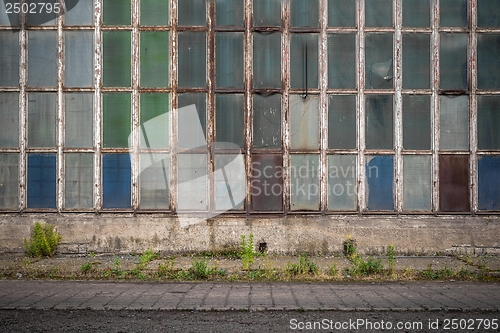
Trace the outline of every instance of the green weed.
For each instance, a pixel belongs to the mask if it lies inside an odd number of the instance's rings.
[[[89,261],[84,264],[82,264],[80,268],[82,273],[85,274],[89,273],[93,268],[93,264]]]
[[[245,270],[249,270],[252,264],[254,263],[256,254],[254,246],[253,238],[253,234],[250,234],[247,241],[245,236],[243,234],[241,237],[240,254],[242,261],[242,269]]]
[[[307,255],[304,254],[299,256],[299,262],[296,264],[292,263],[288,263],[285,269],[285,273],[291,276],[295,276],[305,274],[316,275],[319,273],[319,269],[317,265],[313,262],[308,259]]]
[[[387,257],[388,269],[390,274],[393,274],[395,270],[395,247],[392,245],[388,245],[387,248]]]
[[[61,239],[61,235],[55,230],[54,226],[46,223],[42,224],[36,221],[30,240],[24,239],[24,247],[26,255],[30,257],[39,257],[46,256],[51,257],[55,254]]]

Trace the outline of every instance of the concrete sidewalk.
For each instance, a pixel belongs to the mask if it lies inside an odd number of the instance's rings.
[[[0,280],[0,309],[46,309],[135,310],[248,310],[252,311],[265,310],[330,310],[353,311],[500,311],[500,283],[443,282],[379,283],[368,284],[364,283],[129,283],[49,281],[26,281]]]

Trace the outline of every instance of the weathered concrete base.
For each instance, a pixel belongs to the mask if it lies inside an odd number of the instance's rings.
[[[0,219],[0,252],[22,252],[23,238],[29,238],[32,227],[35,222],[47,222],[55,225],[62,236],[62,242],[59,248],[60,253],[98,253],[141,252],[149,248],[169,253],[184,253],[206,251],[219,251],[238,246],[242,235],[253,234],[256,245],[265,242],[270,253],[294,254],[303,252],[316,253],[341,253],[348,234],[357,241],[359,253],[382,254],[389,243],[395,246],[397,254],[410,255],[416,254],[431,255],[438,253],[456,252],[461,249],[482,249],[480,254],[498,252],[500,245],[500,216],[388,216],[384,215],[370,216],[349,216],[345,215],[319,216],[292,215],[280,217],[219,216],[210,220],[183,227],[177,218],[169,215],[65,214],[1,214]],[[184,217],[182,225],[186,225]]]

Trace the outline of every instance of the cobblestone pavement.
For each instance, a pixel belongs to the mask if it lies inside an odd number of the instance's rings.
[[[34,309],[145,310],[289,310],[326,310],[361,311],[500,311],[500,283],[440,282],[382,283],[208,283],[127,283],[60,281],[27,281],[1,280],[0,285],[0,309]]]

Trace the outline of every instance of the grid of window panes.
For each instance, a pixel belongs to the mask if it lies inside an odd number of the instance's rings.
[[[40,22],[38,15],[0,15],[0,211],[49,210],[223,211],[256,213],[347,212],[452,213],[500,212],[500,7],[495,0],[108,0],[66,1],[67,14]],[[224,167],[233,163],[241,153],[245,157],[239,173]],[[233,197],[245,198],[235,203]]]

